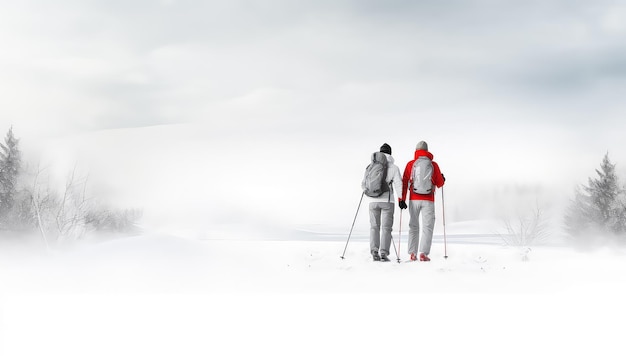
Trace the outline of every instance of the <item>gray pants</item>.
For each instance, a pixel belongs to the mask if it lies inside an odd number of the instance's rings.
[[[378,252],[380,249],[380,253],[388,255],[390,248],[392,236],[392,231],[395,203],[379,202],[371,202],[369,206],[370,220],[370,252]]]
[[[435,207],[434,202],[425,200],[409,200],[409,207],[410,218],[409,227],[409,243],[408,254],[422,252],[427,255],[430,253],[432,242],[435,219]],[[421,212],[422,218],[422,236],[420,241],[419,237],[420,225],[419,218]],[[418,242],[419,244],[419,252],[418,249]]]

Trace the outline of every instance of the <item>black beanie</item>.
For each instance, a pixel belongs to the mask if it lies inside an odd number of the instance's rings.
[[[385,143],[381,146],[380,151],[380,152],[385,153],[391,155],[392,153],[391,147],[386,143]]]

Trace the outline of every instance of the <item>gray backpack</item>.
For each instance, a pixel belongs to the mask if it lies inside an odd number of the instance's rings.
[[[367,166],[362,183],[362,189],[365,195],[372,197],[379,197],[384,193],[389,191],[389,187],[386,179],[387,175],[387,159],[384,153],[380,152],[374,152],[371,157],[371,163]]]
[[[425,156],[421,156],[414,162],[411,176],[412,188],[413,192],[417,194],[427,195],[432,193],[433,189],[432,177],[434,169],[432,163],[431,159]]]

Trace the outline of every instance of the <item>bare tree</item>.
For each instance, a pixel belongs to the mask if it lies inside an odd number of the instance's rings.
[[[76,165],[66,179],[64,188],[60,190],[51,188],[50,178],[45,175],[47,171],[38,166],[34,173],[22,169],[21,152],[19,148],[19,140],[15,137],[11,128],[6,135],[4,143],[0,143],[0,230],[17,231],[31,231],[37,228],[48,249],[52,242],[82,238],[88,231],[127,232],[135,231],[142,213],[138,210],[115,210],[96,205],[94,200],[88,196],[88,176],[78,177]]]
[[[504,224],[507,234],[501,235],[504,242],[510,246],[517,247],[520,251],[523,261],[527,261],[532,246],[538,243],[542,243],[549,237],[550,233],[548,229],[548,224],[543,211],[538,204],[531,213],[527,215],[519,215],[515,221],[508,219],[504,219]]]
[[[111,209],[97,203],[95,199],[88,195],[88,176],[78,177],[76,166],[67,177],[63,188],[60,192],[50,188],[50,179],[44,177],[45,169],[39,167],[33,175],[32,185],[27,190],[35,224],[48,248],[52,242],[58,242],[81,239],[89,232],[103,232],[126,233],[136,231],[138,221],[142,215],[142,211],[133,209],[119,210]]]
[[[44,241],[48,249],[50,248],[43,216],[45,211],[50,205],[51,198],[48,190],[45,194],[44,194],[40,185],[39,180],[42,171],[40,167],[38,167],[33,180],[32,188],[26,190],[29,192],[34,214],[37,220],[37,226]]]
[[[56,209],[54,221],[56,226],[57,238],[61,240],[66,239],[76,239],[82,237],[85,232],[85,219],[90,209],[89,204],[89,199],[87,196],[87,177],[81,178],[76,178],[76,166],[66,180],[65,186]]]

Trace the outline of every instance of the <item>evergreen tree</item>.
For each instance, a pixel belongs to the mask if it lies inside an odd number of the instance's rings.
[[[593,209],[591,203],[589,196],[585,195],[581,187],[577,187],[575,193],[575,198],[570,203],[565,216],[565,225],[567,233],[574,238],[580,238],[593,229],[592,226],[593,221],[591,219]]]
[[[18,176],[20,174],[21,162],[21,153],[19,149],[19,140],[15,138],[11,127],[5,137],[4,143],[0,143],[0,216],[6,215],[13,207],[17,190]]]
[[[603,227],[609,227],[611,222],[615,220],[615,209],[620,192],[617,176],[615,172],[615,164],[611,163],[607,153],[603,159],[599,170],[595,170],[599,177],[596,179],[589,178],[589,183],[585,190],[591,199],[592,206],[595,210],[592,212],[594,221]]]
[[[602,233],[621,234],[626,232],[626,209],[623,199],[624,191],[619,182],[615,169],[616,165],[611,162],[607,153],[603,158],[600,168],[596,170],[597,178],[589,178],[587,186],[577,189],[575,197],[567,211],[565,218],[566,231],[574,238],[580,238],[590,234]]]

